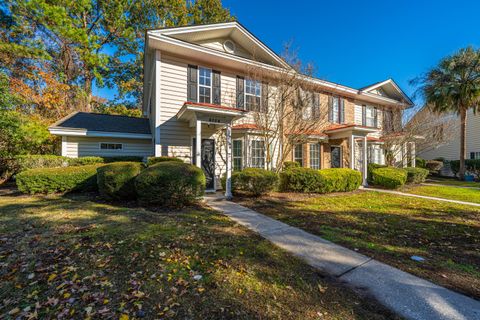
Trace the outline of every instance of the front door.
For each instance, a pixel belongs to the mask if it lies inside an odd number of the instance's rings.
[[[341,148],[338,146],[332,146],[331,149],[331,168],[340,168],[341,166]]]
[[[202,139],[201,150],[201,167],[205,174],[206,178],[206,190],[213,190],[215,187],[215,181],[214,183],[215,176],[215,143],[214,139]],[[194,137],[193,142],[193,164],[196,164],[196,156],[195,158],[196,150],[196,140]]]

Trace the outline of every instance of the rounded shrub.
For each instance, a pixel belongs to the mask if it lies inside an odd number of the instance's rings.
[[[285,161],[283,164],[283,170],[287,170],[293,168],[301,167],[299,162],[293,161]]]
[[[259,196],[267,193],[273,191],[276,187],[279,179],[278,174],[272,171],[267,170],[258,168],[246,168],[240,171],[236,171],[232,173],[232,191],[240,190],[251,194],[255,196]]]
[[[52,193],[59,192],[82,191],[92,191],[97,189],[96,177],[98,165],[89,165],[87,166],[61,167],[57,168],[41,168],[28,170],[20,173],[16,176],[16,183],[18,188],[21,192],[33,194],[38,193]]]
[[[97,168],[97,182],[99,191],[102,196],[108,199],[126,200],[135,199],[136,195],[134,181],[136,177],[141,171],[143,167],[143,164],[138,162],[116,162]]]
[[[68,162],[69,166],[78,166],[95,164],[99,164],[104,163],[104,159],[102,157],[92,156],[85,156],[87,157],[72,158],[68,158]]]
[[[429,170],[430,172],[431,173],[438,174],[438,173],[443,167],[444,163],[443,161],[433,160],[427,160],[425,166],[425,168]]]
[[[426,179],[429,173],[429,170],[423,168],[413,167],[408,167],[403,169],[407,172],[407,183],[411,183],[416,184],[420,183],[425,182]]]
[[[416,167],[425,168],[426,166],[426,160],[422,158],[418,157],[415,158],[416,166]]]
[[[373,184],[373,182],[372,171],[378,168],[383,168],[387,167],[386,165],[382,165],[374,163],[368,163],[367,168],[367,181],[369,184]]]
[[[206,180],[203,171],[199,168],[193,165],[181,162],[171,161],[166,161],[155,164],[144,169],[135,179],[135,187],[139,203],[145,205],[156,205],[174,207],[179,207],[193,203],[199,197],[203,195],[205,188]]]
[[[147,162],[147,166],[150,166],[157,163],[169,161],[184,162],[182,159],[175,157],[159,156],[161,157],[148,157]]]
[[[372,170],[372,184],[379,186],[386,187],[384,188],[394,189],[402,186],[406,183],[407,179],[407,172],[402,169],[390,167],[384,168],[379,168]]]
[[[316,193],[343,192],[356,190],[362,184],[362,177],[360,172],[351,169],[343,168],[337,168],[317,170],[309,168],[293,168],[280,173],[280,190],[285,191],[297,192]]]

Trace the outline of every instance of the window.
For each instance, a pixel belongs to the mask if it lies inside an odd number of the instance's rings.
[[[338,97],[334,96],[331,96],[329,100],[329,118],[330,122],[335,123],[343,123],[344,121],[344,114],[343,116],[344,110],[344,106],[343,108],[344,103],[343,98]]]
[[[233,169],[234,171],[238,171],[243,169],[243,145],[242,140],[233,140]]]
[[[299,144],[298,144],[294,146],[294,161],[299,163],[301,167],[302,165],[303,167],[303,145]]]
[[[199,83],[198,87],[199,93],[199,102],[204,103],[211,103],[212,81],[212,73],[211,69],[200,67],[199,70],[199,79],[198,83]]]
[[[369,127],[377,127],[377,111],[375,107],[371,106],[363,106],[364,113],[363,120],[363,125]]]
[[[369,163],[373,163],[383,165],[383,151],[381,146],[380,145],[372,144],[374,145],[370,145],[368,149],[368,153]]]
[[[258,140],[255,140],[251,141],[251,166],[255,168],[265,168],[265,156],[264,141]]]
[[[250,79],[246,78],[248,79],[245,79],[245,104],[246,110],[251,111],[260,111],[261,101],[261,82],[257,80]]]
[[[341,147],[339,146],[332,146],[331,149],[331,168],[339,168],[342,166],[341,161]]]
[[[122,150],[123,148],[123,144],[121,143],[100,143],[100,149],[103,150]]]
[[[320,144],[318,143],[310,144],[310,168],[315,169],[320,169]]]
[[[470,159],[480,159],[480,152],[470,152]]]

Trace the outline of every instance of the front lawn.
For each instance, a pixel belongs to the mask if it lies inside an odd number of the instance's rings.
[[[258,199],[244,198],[236,198],[239,202],[269,216],[355,250],[406,271],[477,298],[480,298],[480,208],[423,199],[369,191],[358,191],[351,193],[343,193],[323,195],[309,195],[280,193]],[[425,258],[424,262],[417,262],[410,259],[413,254]]]
[[[446,185],[451,186],[472,187],[480,188],[480,184],[479,182],[465,181],[461,181],[456,179],[450,178],[434,177],[436,178],[431,178],[427,179],[426,183],[432,183]]]
[[[86,196],[59,197],[0,196],[0,319],[54,319],[86,318],[128,319],[139,318],[153,319],[164,318],[194,319],[259,318],[312,319],[383,319],[393,317],[371,299],[363,298],[336,282],[324,278],[307,265],[233,222],[224,216],[203,207],[185,209],[179,212],[154,212],[132,207],[128,208],[99,202]]]
[[[459,188],[452,186],[440,186],[423,185],[419,186],[408,186],[404,187],[401,191],[408,193],[420,195],[427,196],[442,198],[467,202],[480,203],[480,189]]]

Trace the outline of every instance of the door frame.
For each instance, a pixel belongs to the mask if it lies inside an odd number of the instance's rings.
[[[202,142],[204,140],[213,140],[214,147],[213,154],[213,165],[214,169],[213,178],[213,189],[208,189],[206,188],[205,192],[215,192],[217,189],[217,181],[215,173],[216,169],[216,139],[212,137],[206,137],[202,136],[201,138]],[[196,138],[196,137],[192,135],[191,138],[190,152],[191,156],[191,164],[194,164],[195,155],[193,151],[194,151],[194,146],[195,146],[194,142]]]
[[[330,168],[343,168],[343,147],[340,145],[330,145]],[[338,167],[333,167],[332,164],[332,158],[333,160],[332,153],[332,148],[339,148],[340,153],[339,156],[340,166]]]

